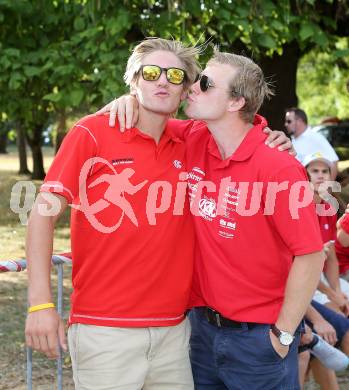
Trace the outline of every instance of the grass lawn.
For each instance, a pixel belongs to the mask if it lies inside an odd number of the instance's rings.
[[[1,347],[0,360],[0,390],[25,389],[25,367],[24,324],[26,312],[26,271],[18,273],[0,273],[0,343]],[[16,173],[18,169],[18,158],[15,148],[10,147],[8,155],[0,155],[0,214],[1,218],[0,231],[0,260],[16,259],[25,257],[25,226],[21,224],[18,216],[10,208],[10,200],[12,187],[18,180],[30,180],[29,177],[19,176]],[[33,390],[51,390],[55,389],[56,374],[55,362],[50,361],[40,354],[34,353],[33,360]],[[70,249],[69,217],[69,212],[60,220],[55,235],[54,250],[56,254]],[[64,317],[67,318],[69,310],[69,298],[71,286],[70,279],[70,267],[65,267],[64,292]],[[64,366],[64,389],[73,389],[70,359],[66,356]],[[44,148],[45,168],[48,168],[52,160],[53,152],[52,148]],[[56,275],[54,271],[52,278],[52,285],[56,286]],[[33,165],[29,159],[29,168]],[[33,183],[38,187],[40,182]]]
[[[26,309],[26,272],[18,273],[0,273],[0,343],[1,347],[0,362],[0,390],[25,390],[25,366],[24,325]],[[1,218],[0,231],[0,260],[25,258],[25,226],[21,224],[18,215],[11,211],[10,206],[11,189],[18,180],[29,180],[29,177],[17,176],[18,164],[16,149],[12,147],[7,155],[0,155],[0,214]],[[55,378],[55,363],[50,361],[40,354],[34,353],[33,366],[33,390],[52,390],[56,387]],[[70,249],[69,234],[69,210],[60,220],[56,230],[54,248],[56,254]],[[71,288],[70,277],[70,267],[65,267],[64,292],[64,317],[66,320],[69,310],[69,296]],[[64,390],[73,389],[70,359],[67,355],[64,362]],[[339,374],[340,390],[349,389],[349,372]],[[45,169],[49,167],[53,157],[53,150],[45,147],[44,151],[45,159]],[[307,390],[314,390],[319,388],[311,381],[306,387]],[[349,167],[349,161],[340,162],[340,170]],[[56,276],[54,272],[52,278],[53,286],[56,286]],[[37,188],[41,182],[35,182]],[[29,167],[31,167],[31,161],[29,157]]]

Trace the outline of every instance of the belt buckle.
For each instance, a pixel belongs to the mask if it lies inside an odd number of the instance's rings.
[[[220,327],[221,327],[221,325],[220,314],[216,312],[215,311],[215,315],[217,326]]]

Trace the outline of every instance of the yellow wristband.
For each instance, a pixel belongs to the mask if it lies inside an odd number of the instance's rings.
[[[33,312],[42,310],[50,308],[54,308],[56,306],[52,303],[43,303],[45,304],[35,305],[37,306],[32,306],[28,308],[28,313],[32,313]]]

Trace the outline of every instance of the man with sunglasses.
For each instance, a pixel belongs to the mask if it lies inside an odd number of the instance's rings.
[[[332,180],[335,180],[338,172],[338,156],[333,148],[327,140],[322,134],[313,131],[308,125],[308,121],[306,113],[300,108],[293,107],[286,110],[285,119],[285,126],[287,133],[291,136],[293,145],[297,153],[297,158],[301,163],[306,156],[319,152],[332,162],[331,175]]]
[[[63,324],[52,305],[49,278],[54,225],[59,215],[47,216],[47,211],[58,205],[60,214],[68,204],[72,204],[72,220],[73,290],[68,336],[76,389],[191,390],[193,386],[188,354],[189,328],[185,317],[191,286],[195,240],[186,197],[186,177],[185,144],[176,136],[184,124],[169,122],[169,118],[178,108],[199,70],[195,57],[198,50],[184,47],[180,42],[160,39],[147,39],[137,45],[129,59],[124,79],[140,103],[137,127],[124,135],[108,127],[108,117],[91,115],[80,120],[67,135],[48,173],[32,212],[28,226],[27,253],[29,277],[29,310],[26,326],[26,343],[53,358],[57,356],[58,341],[65,347]]]
[[[195,260],[190,316],[192,328],[191,343],[191,360],[195,386],[197,390],[269,389],[299,389],[297,350],[299,338],[299,325],[308,306],[319,279],[324,260],[319,229],[313,204],[309,201],[300,204],[306,197],[307,179],[303,167],[289,155],[266,147],[262,128],[266,126],[266,121],[256,114],[264,99],[271,93],[260,68],[248,58],[227,53],[216,53],[192,87],[187,102],[186,114],[195,120],[183,121],[172,120],[171,125],[187,145],[188,189],[198,245]],[[116,101],[113,106],[129,114],[126,123],[133,117],[133,104],[140,99],[136,97]],[[130,105],[124,108],[125,101]]]
[[[199,70],[196,60],[197,49],[185,47],[181,42],[161,39],[147,39],[140,43],[129,58],[124,79],[139,99],[140,111],[137,128],[124,135],[109,127],[107,117],[91,115],[80,120],[68,133],[48,172],[30,216],[26,248],[28,263],[29,284],[28,297],[30,305],[26,323],[26,344],[52,358],[58,357],[59,345],[66,350],[64,326],[53,305],[50,284],[50,263],[55,222],[69,203],[72,207],[71,228],[73,293],[71,299],[68,338],[76,389],[87,390],[123,389],[132,390],[193,390],[193,382],[188,351],[190,331],[189,323],[185,316],[191,287],[195,238],[185,194],[185,144],[172,132],[167,123],[169,118],[177,109]]]

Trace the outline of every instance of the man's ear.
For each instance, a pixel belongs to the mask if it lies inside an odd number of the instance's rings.
[[[136,96],[137,94],[136,89],[136,85],[135,83],[131,83],[130,86],[130,90],[129,94],[133,96]]]
[[[230,99],[228,105],[228,111],[231,112],[235,112],[239,111],[244,107],[246,102],[244,97],[239,97]]]

